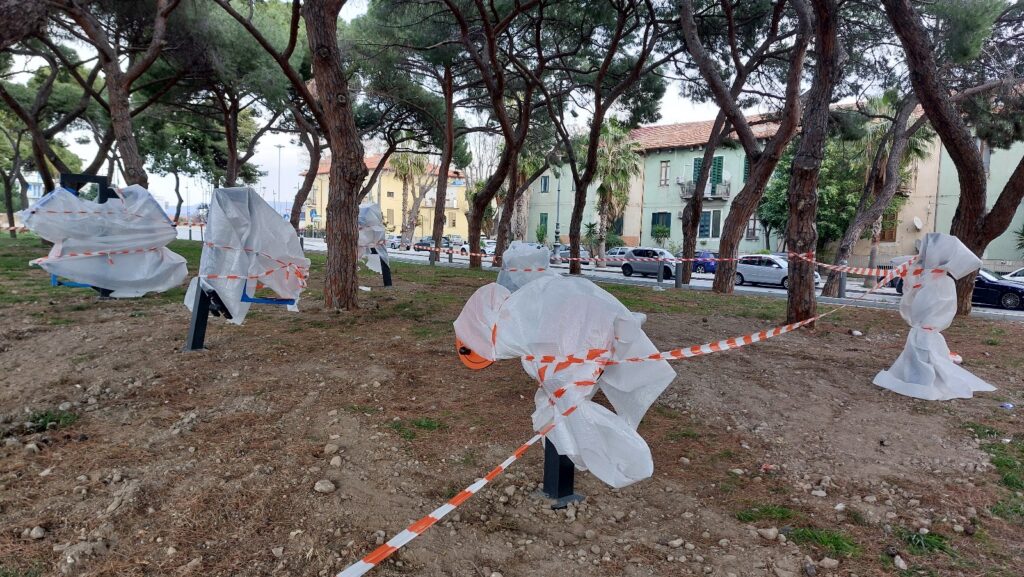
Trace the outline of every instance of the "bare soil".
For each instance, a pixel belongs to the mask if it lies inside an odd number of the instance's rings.
[[[181,353],[189,321],[180,290],[133,300],[100,302],[86,289],[49,288],[45,274],[23,264],[43,251],[37,240],[0,244],[0,577],[42,575],[333,575],[491,469],[530,436],[533,384],[516,361],[500,362],[479,373],[464,369],[454,354],[451,323],[472,291],[495,277],[489,272],[398,265],[395,288],[382,290],[378,276],[365,276],[360,311],[329,312],[319,303],[319,269],[298,314],[267,306],[255,307],[242,327],[212,320],[204,353]],[[687,575],[792,577],[797,575],[1012,576],[1024,575],[1024,502],[1012,476],[1024,455],[1021,407],[1024,403],[1024,324],[960,318],[945,335],[968,369],[1000,389],[969,400],[924,402],[898,396],[870,384],[874,373],[889,366],[903,347],[907,327],[895,312],[848,308],[809,329],[741,349],[674,363],[679,376],[639,427],[655,454],[655,477],[622,490],[611,490],[584,472],[577,475],[577,490],[587,497],[580,506],[556,512],[537,494],[543,456],[536,446],[495,482],[370,574],[433,576],[600,576]],[[663,349],[745,334],[783,322],[782,300],[608,286],[629,308],[648,313],[647,333]],[[769,540],[755,530],[775,527],[790,538]],[[898,570],[886,548],[893,547],[910,568]],[[312,490],[324,478],[338,488],[326,495]],[[196,247],[176,242],[194,261]]]

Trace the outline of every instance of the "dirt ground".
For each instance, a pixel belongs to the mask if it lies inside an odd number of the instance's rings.
[[[180,290],[133,300],[99,302],[87,289],[49,288],[45,274],[24,264],[44,251],[37,242],[3,240],[0,250],[0,576],[67,575],[331,576],[483,475],[529,437],[533,384],[516,361],[502,361],[479,373],[464,369],[454,354],[451,323],[472,291],[495,278],[493,273],[399,265],[394,289],[382,290],[379,277],[365,276],[359,312],[326,312],[319,301],[319,260],[301,313],[255,306],[243,327],[211,321],[205,353],[181,353],[189,319]],[[639,427],[655,457],[654,478],[614,491],[584,472],[577,475],[577,489],[587,497],[579,506],[556,512],[538,494],[543,452],[536,446],[496,481],[369,575],[463,576],[876,576],[1024,576],[1024,422],[1024,323],[959,318],[945,336],[967,368],[999,389],[968,400],[928,403],[898,396],[870,384],[875,372],[889,366],[902,349],[908,329],[895,312],[847,308],[817,326],[741,349],[673,363],[679,375]],[[782,323],[783,300],[608,286],[629,308],[648,313],[647,333],[663,349],[740,335]],[[174,244],[188,254],[194,273],[196,245]],[[313,491],[319,480],[332,481],[334,492]]]

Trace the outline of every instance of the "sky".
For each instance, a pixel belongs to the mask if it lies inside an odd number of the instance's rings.
[[[264,175],[253,187],[269,202],[280,210],[287,210],[302,179],[301,173],[308,168],[308,156],[303,147],[293,135],[268,133],[259,141],[252,162]],[[679,85],[670,85],[660,106],[661,119],[657,124],[665,124],[713,119],[718,108],[711,103],[694,103],[679,95]],[[173,177],[149,173],[150,191],[161,203],[173,210],[175,199]],[[211,185],[198,178],[183,178],[181,186],[182,196],[186,198],[186,205],[193,206],[210,199]],[[342,11],[341,17],[348,21],[365,12],[368,0],[348,0]],[[92,159],[96,149],[94,144],[76,144],[72,135],[66,139],[71,150],[85,159]],[[116,184],[123,186],[123,180],[117,175]]]

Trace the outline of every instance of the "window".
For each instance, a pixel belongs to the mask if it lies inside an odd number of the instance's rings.
[[[306,215],[305,211],[300,211],[299,220],[301,222],[305,222],[306,216]]]
[[[452,211],[448,212],[449,227],[455,227],[456,225],[456,213]]]
[[[706,238],[715,239],[720,238],[721,226],[721,210],[706,210],[701,212],[698,234],[698,238]]]
[[[744,156],[743,175],[743,181],[744,183],[748,181],[751,167],[750,162],[750,157],[747,155]]]
[[[611,225],[611,232],[621,236],[623,233],[624,222],[624,218],[621,214]]]
[[[395,224],[394,213],[394,209],[387,209],[386,212],[386,222],[389,224]]]
[[[660,226],[671,227],[671,212],[657,212],[652,214],[652,219],[651,223],[652,227]]]
[[[880,242],[896,242],[896,233],[898,222],[898,214],[892,210],[883,214],[882,219],[882,224],[880,236]]]
[[[540,226],[546,229],[548,224],[548,213],[540,213]]]
[[[756,214],[753,214],[747,224],[745,238],[749,240],[758,240],[758,234],[759,222]]]
[[[714,156],[713,160],[709,182],[712,185],[720,184],[723,179],[724,163],[724,157],[720,156]],[[703,159],[701,158],[695,158],[693,166],[693,182],[697,181],[702,167]]]
[[[387,191],[386,195],[388,199],[389,198],[394,198],[395,196],[395,192],[393,191]]]
[[[549,192],[549,176],[545,175],[540,177],[540,192],[545,193]]]
[[[660,162],[660,167],[659,186],[668,186],[669,182],[669,171],[670,161],[664,160]]]

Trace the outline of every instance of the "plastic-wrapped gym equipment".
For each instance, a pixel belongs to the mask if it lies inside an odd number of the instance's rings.
[[[304,255],[294,229],[250,187],[216,189],[212,196],[198,277],[191,281],[184,303],[191,311],[197,287],[216,294],[211,311],[217,313],[226,308],[226,319],[241,325],[252,303],[286,304],[291,311],[297,311],[298,300],[306,284],[310,262]],[[256,289],[261,286],[269,289],[288,302],[278,302],[255,298]]]
[[[360,253],[360,257],[364,259],[368,267],[375,272],[382,274],[381,262],[389,266],[389,259],[385,242],[387,232],[384,226],[381,208],[377,203],[360,205],[358,221],[359,233],[358,246]]]
[[[508,249],[502,255],[502,268],[498,274],[497,283],[513,292],[530,282],[539,278],[557,274],[549,267],[550,257],[550,250],[545,247],[513,240]]]
[[[26,227],[54,244],[48,256],[32,261],[51,274],[77,283],[111,291],[109,295],[116,298],[137,297],[149,292],[160,292],[179,286],[187,275],[186,260],[166,247],[177,235],[173,224],[150,193],[142,186],[132,185],[121,190],[116,197],[101,204],[81,198],[63,187],[52,191],[27,210],[21,211],[20,216]]]
[[[970,398],[975,391],[993,391],[995,388],[954,363],[941,331],[949,327],[956,315],[957,305],[955,280],[981,267],[982,261],[955,237],[940,233],[929,233],[922,243],[917,261],[913,264],[904,282],[903,296],[900,305],[901,316],[911,327],[904,350],[890,369],[879,372],[874,379],[874,384],[900,394],[926,400],[947,400],[957,398]]]
[[[481,368],[498,359],[522,358],[523,369],[539,382],[532,419],[535,431],[553,422],[557,425],[546,435],[561,455],[568,456],[580,470],[587,470],[612,487],[623,487],[651,476],[654,465],[648,445],[635,430],[648,408],[672,381],[676,373],[666,361],[604,365],[601,361],[649,355],[658,351],[641,329],[646,316],[632,313],[608,293],[588,280],[553,275],[536,278],[513,293],[494,282],[481,288],[469,300],[454,324],[461,356],[468,367]],[[591,400],[599,388],[614,408],[614,412]],[[544,363],[546,355],[560,360]],[[538,360],[524,359],[531,354]]]

